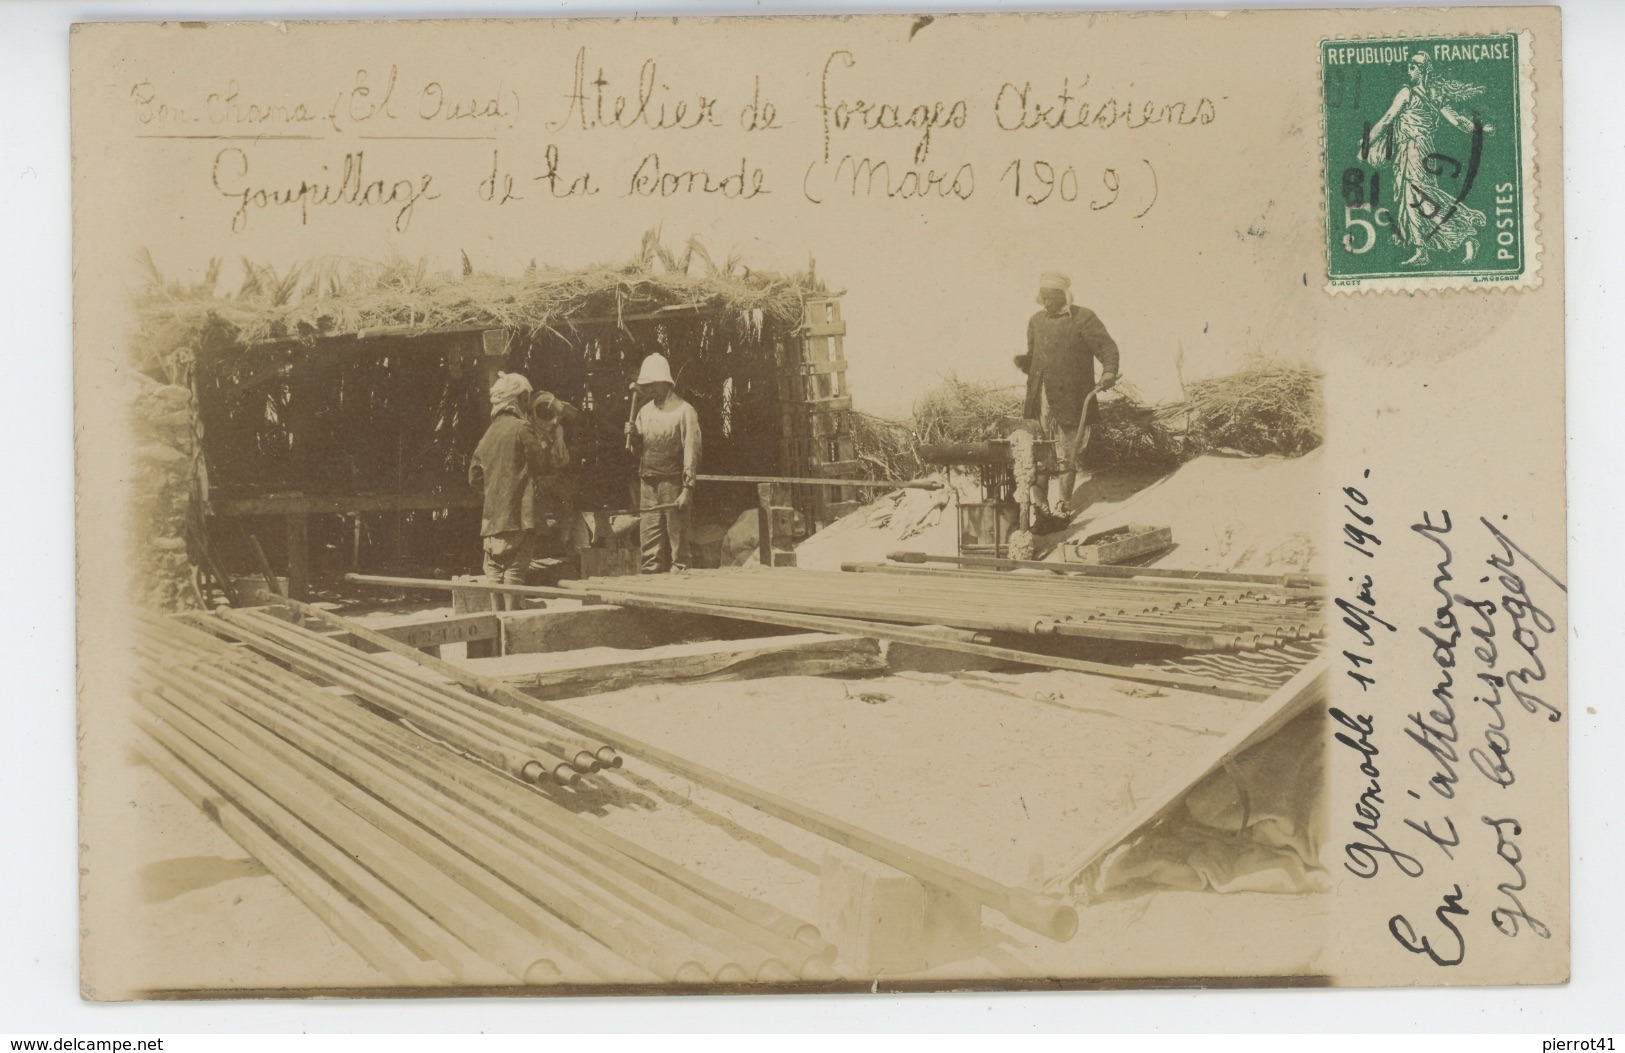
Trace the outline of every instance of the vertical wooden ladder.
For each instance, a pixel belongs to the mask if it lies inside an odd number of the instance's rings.
[[[811,295],[803,299],[803,322],[797,331],[777,345],[779,403],[781,410],[781,465],[786,474],[805,477],[854,478],[860,471],[851,433],[851,398],[847,384],[844,350],[845,323],[840,312],[840,293]],[[858,507],[856,491],[850,487],[794,486],[791,501],[804,517],[810,533]]]

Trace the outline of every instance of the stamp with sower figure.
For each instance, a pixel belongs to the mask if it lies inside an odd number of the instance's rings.
[[[1529,36],[1509,33],[1489,36],[1322,41],[1321,50],[1328,290],[1529,287],[1537,282],[1538,251],[1530,136],[1533,103],[1527,74]]]

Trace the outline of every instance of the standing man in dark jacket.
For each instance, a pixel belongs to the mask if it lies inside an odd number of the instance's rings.
[[[1073,304],[1068,276],[1057,272],[1046,272],[1040,277],[1038,301],[1044,308],[1029,319],[1027,335],[1027,354],[1016,357],[1016,365],[1028,374],[1023,416],[1041,421],[1046,437],[1055,441],[1060,483],[1060,497],[1049,505],[1056,515],[1068,516],[1077,467],[1073,457],[1088,394],[1097,388],[1093,364],[1098,360],[1103,368],[1097,389],[1108,390],[1116,384],[1119,373],[1119,350],[1098,317],[1089,309]],[[1040,503],[1048,502],[1047,492],[1036,496]]]
[[[526,496],[534,480],[543,478],[550,472],[550,458],[536,430],[529,424],[528,413],[532,388],[527,378],[517,374],[499,374],[490,391],[492,419],[469,464],[470,485],[483,492],[482,527],[484,572],[493,584],[525,584],[535,523],[526,521]],[[520,596],[504,594],[502,607],[510,610],[519,608]]]

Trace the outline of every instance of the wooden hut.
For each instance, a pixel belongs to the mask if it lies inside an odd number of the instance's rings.
[[[282,572],[295,595],[351,569],[450,573],[477,568],[479,497],[467,484],[467,462],[489,419],[486,391],[498,371],[516,372],[586,412],[569,437],[577,505],[585,512],[628,510],[633,466],[622,437],[638,366],[653,351],[669,357],[681,394],[697,408],[706,438],[704,472],[710,475],[850,477],[853,457],[839,297],[809,275],[785,276],[714,263],[695,242],[679,257],[649,238],[630,264],[570,270],[532,267],[518,278],[481,273],[436,276],[421,266],[312,263],[283,275],[245,263],[249,279],[234,295],[219,295],[213,272],[200,286],[180,287],[155,280],[142,301],[137,364],[150,375],[189,388],[196,435],[189,558],[229,593],[229,580],[242,574]],[[793,496],[802,522],[814,527],[841,513],[853,495],[834,487],[802,487]],[[721,516],[756,504],[756,488],[716,483],[702,486],[701,504]]]

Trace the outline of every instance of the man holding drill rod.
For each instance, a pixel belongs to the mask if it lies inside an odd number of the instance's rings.
[[[643,360],[636,383],[637,397],[645,400],[625,429],[631,448],[638,456],[640,535],[643,574],[683,570],[688,562],[688,536],[689,512],[701,455],[701,436],[698,416],[692,406],[675,394],[675,386],[666,357],[653,353]]]
[[[1035,486],[1034,502],[1042,509],[1047,503],[1052,514],[1068,518],[1075,480],[1078,435],[1095,407],[1094,394],[1111,388],[1118,382],[1119,350],[1095,312],[1073,303],[1069,279],[1059,272],[1046,272],[1040,277],[1038,299],[1043,309],[1028,320],[1027,354],[1015,356],[1015,365],[1028,375],[1023,417],[1041,422],[1045,438],[1054,440],[1060,491],[1057,501],[1049,502],[1047,479]],[[1104,371],[1096,384],[1094,362],[1098,359]]]
[[[566,428],[580,419],[582,411],[547,391],[538,391],[531,401],[529,424],[536,433],[548,457],[548,475],[533,478],[524,505],[524,522],[533,532],[532,559],[564,554],[569,545],[569,517],[573,514],[575,503],[572,482],[571,459],[566,440]]]

